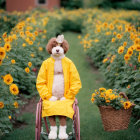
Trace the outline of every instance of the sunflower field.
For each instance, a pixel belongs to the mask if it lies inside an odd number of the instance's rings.
[[[140,19],[140,12],[136,11],[129,11],[117,10],[119,11],[111,10],[110,12],[96,10],[89,14],[87,19],[84,23],[85,26],[84,35],[81,40],[81,43],[84,49],[84,50],[91,59],[95,66],[99,68],[104,73],[105,81],[108,87],[110,87],[126,93],[129,98],[133,100],[136,104],[134,111],[134,116],[139,120],[140,112],[140,25],[139,27]]]
[[[20,100],[24,94],[32,96],[36,94],[35,85],[37,68],[41,65],[43,59],[47,57],[45,51],[44,52],[47,41],[47,37],[49,39],[50,37],[55,35],[56,31],[57,33],[59,29],[59,24],[57,25],[53,24],[58,20],[55,18],[50,18],[49,15],[45,14],[45,15],[42,13],[38,11],[39,12],[30,12],[30,17],[27,12],[26,14],[27,14],[25,19],[21,21],[17,22],[17,24],[8,32],[5,31],[2,35],[0,39],[0,45],[4,47],[0,47],[0,103],[0,136],[4,133],[8,133],[12,128],[12,124],[11,122],[15,119],[16,119],[14,114],[18,112],[17,108],[18,108],[19,104],[23,104]],[[3,24],[7,24],[7,21],[4,21]],[[11,15],[15,14],[18,15],[18,13],[14,13]],[[3,12],[2,10],[2,14],[3,16]],[[13,24],[15,23],[10,22]],[[21,14],[20,12],[19,15]]]
[[[114,10],[106,11],[98,9],[89,9],[67,10],[63,9],[51,11],[52,12],[35,9],[24,13],[15,12],[9,13],[1,10],[0,21],[2,28],[0,32],[0,136],[12,130],[12,124],[16,119],[16,114],[20,105],[25,103],[21,100],[25,96],[32,97],[37,93],[35,85],[37,72],[43,60],[49,56],[46,53],[45,48],[47,43],[50,38],[56,36],[57,33],[63,32],[69,30],[82,33],[81,36],[78,36],[81,46],[85,52],[90,58],[94,65],[99,68],[104,75],[106,85],[112,89],[116,89],[120,91],[125,92],[130,99],[133,100],[136,105],[133,114],[137,121],[140,115],[140,31],[140,12],[138,11]]]

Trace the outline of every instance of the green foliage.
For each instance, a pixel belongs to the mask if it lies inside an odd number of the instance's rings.
[[[61,0],[61,6],[67,9],[77,9],[82,7],[83,5],[83,0]]]

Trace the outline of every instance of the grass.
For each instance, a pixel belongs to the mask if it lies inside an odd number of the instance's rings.
[[[103,81],[103,77],[101,73],[100,73],[96,70],[92,68],[86,59],[86,56],[84,52],[82,47],[80,46],[79,41],[76,37],[80,34],[69,32],[65,32],[67,33],[64,33],[65,38],[67,39],[70,45],[70,49],[67,55],[75,64],[79,72],[81,78],[82,84],[82,88],[77,96],[79,103],[80,112],[81,126],[81,139],[84,140],[113,140],[138,140],[140,136],[140,134],[137,130],[133,125],[130,125],[129,129],[127,130],[123,130],[115,132],[105,132],[103,129],[101,120],[98,108],[93,104],[91,104],[90,100],[91,94],[94,90],[104,85]],[[25,113],[22,117],[28,124],[28,125],[21,128],[16,129],[9,134],[2,138],[2,140],[33,140],[35,139],[34,134],[35,136],[35,114],[27,113]]]

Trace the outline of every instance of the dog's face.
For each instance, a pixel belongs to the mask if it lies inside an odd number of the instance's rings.
[[[56,56],[60,56],[64,54],[64,50],[62,46],[61,45],[57,45],[57,46],[52,48],[52,55]]]
[[[64,54],[68,51],[69,47],[69,45],[67,41],[65,39],[62,44],[59,44],[56,42],[56,38],[51,38],[48,43],[46,47],[47,50],[49,54],[55,55],[56,56],[60,56]]]

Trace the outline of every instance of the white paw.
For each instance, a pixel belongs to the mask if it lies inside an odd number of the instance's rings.
[[[59,139],[68,139],[68,134],[66,132],[66,126],[60,126],[59,129],[59,136],[58,134]]]
[[[48,139],[55,140],[57,137],[57,133],[53,131],[50,131],[48,138]]]
[[[58,135],[59,139],[68,139],[68,137],[67,133],[64,132],[65,133],[63,133],[63,132],[59,133],[59,137]]]
[[[56,101],[57,99],[57,97],[53,96],[48,100],[51,101]]]
[[[65,97],[61,97],[63,98],[60,98],[60,100],[65,100]]]
[[[49,139],[53,140],[57,138],[57,127],[55,126],[51,126],[50,128],[50,132],[48,136],[48,140]]]

